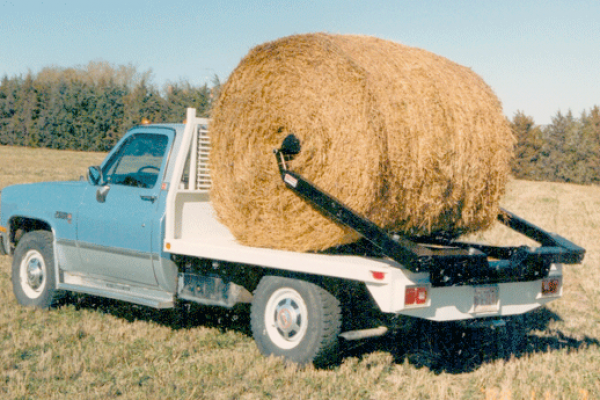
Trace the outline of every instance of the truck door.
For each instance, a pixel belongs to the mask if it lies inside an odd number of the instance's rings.
[[[153,227],[158,219],[159,196],[161,192],[160,184],[166,165],[168,150],[173,139],[173,131],[163,129],[164,133],[133,133],[122,140],[117,149],[111,153],[103,165],[100,185],[90,185],[85,193],[77,216],[77,239],[81,259],[80,270],[86,274],[104,278],[114,278],[119,282],[128,282],[153,286],[157,284],[153,268],[153,258],[157,258],[160,250],[152,247],[152,237],[162,232],[153,232]]]

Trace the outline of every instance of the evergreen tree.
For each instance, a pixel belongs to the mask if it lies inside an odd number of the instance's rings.
[[[597,184],[600,183],[600,107],[594,106],[589,113],[583,111],[581,118],[581,138],[582,140],[579,159],[579,164],[585,165],[585,172],[582,174],[584,178],[580,183],[592,184],[591,183]]]
[[[18,90],[15,94],[14,112],[9,127],[13,132],[13,144],[28,146],[37,146],[35,123],[38,111],[37,96],[34,85],[34,79],[31,73],[28,73],[25,78],[19,82]]]
[[[543,143],[542,138],[542,131],[540,127],[535,124],[533,118],[524,114],[522,111],[517,111],[510,123],[512,131],[517,141],[514,150],[514,157],[511,164],[512,173],[517,178],[539,180],[539,176],[540,172],[538,162],[540,158],[540,154]]]
[[[106,151],[113,147],[120,137],[120,132],[123,128],[125,113],[125,98],[128,93],[128,89],[124,86],[115,82],[110,81],[108,85],[95,87],[94,102],[90,110],[91,116],[90,122],[92,133],[90,143],[90,149],[96,151]]]
[[[188,82],[182,81],[177,83],[171,83],[167,84],[165,89],[166,95],[166,100],[167,108],[165,118],[169,121],[180,121],[184,118],[188,107],[192,107],[198,109],[198,115],[207,116],[210,105],[210,96],[211,92],[206,84],[198,87],[193,86]]]
[[[48,67],[43,69],[36,75],[29,73],[25,78],[4,76],[0,82],[0,145],[21,145],[62,149],[91,150],[105,151],[111,148],[126,131],[146,119],[153,122],[181,122],[185,117],[185,108],[196,107],[201,115],[208,115],[212,96],[218,91],[209,89],[207,85],[196,87],[184,81],[169,85],[162,95],[151,82],[151,72],[139,73],[131,66],[114,66],[104,61],[95,61],[83,67],[73,68]]]
[[[114,66],[101,60],[80,68],[46,67],[36,75],[29,73],[25,76],[3,77],[0,81],[0,145],[20,145],[64,149],[108,151],[126,131],[146,119],[152,122],[182,122],[187,107],[195,107],[200,115],[209,116],[211,105],[219,96],[221,83],[216,75],[211,85],[195,86],[186,81],[167,84],[162,93],[152,84],[150,71],[139,74],[133,66]],[[546,127],[537,126],[532,118],[519,110],[509,122],[517,141],[511,166],[513,175],[518,178],[591,184],[600,184],[600,106],[595,106],[588,111],[584,111],[580,118],[575,118],[570,111],[566,115],[559,112]]]
[[[165,102],[160,95],[158,91],[149,81],[147,77],[143,77],[124,97],[124,109],[125,113],[122,134],[133,127],[140,124],[143,120],[147,120],[151,122],[164,122],[164,118],[166,106]]]
[[[0,84],[0,145],[10,145],[15,144],[14,139],[13,118],[16,112],[15,106],[18,89],[17,80],[16,78],[10,79],[6,76],[4,76]]]

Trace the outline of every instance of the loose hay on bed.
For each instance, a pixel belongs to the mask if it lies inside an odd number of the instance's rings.
[[[319,250],[357,240],[356,234],[331,222],[294,195],[281,181],[272,151],[292,132],[301,140],[302,151],[291,163],[291,168],[386,229],[411,235],[429,235],[437,232],[466,233],[486,228],[495,220],[507,177],[513,139],[497,97],[474,71],[426,51],[371,37],[317,33],[291,36],[257,46],[243,59],[224,85],[219,99],[213,110],[211,126],[211,172],[213,183],[211,197],[218,216],[240,242],[248,245],[301,251]]]

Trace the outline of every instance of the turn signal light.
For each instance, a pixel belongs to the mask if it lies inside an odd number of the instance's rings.
[[[429,298],[429,286],[413,286],[411,287],[406,287],[405,292],[405,306],[418,306],[427,305]]]

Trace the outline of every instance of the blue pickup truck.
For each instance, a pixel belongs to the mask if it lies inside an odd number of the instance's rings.
[[[242,303],[251,303],[251,329],[261,352],[281,356],[298,363],[325,362],[335,357],[339,340],[352,340],[384,334],[399,318],[419,318],[434,321],[456,321],[501,327],[506,317],[523,314],[562,296],[562,265],[581,262],[585,251],[557,235],[548,233],[505,211],[499,215],[499,221],[539,242],[541,247],[497,247],[457,242],[416,243],[382,231],[286,168],[285,159],[300,150],[293,138],[276,151],[282,183],[329,217],[358,231],[364,238],[361,248],[310,254],[239,245],[227,227],[219,222],[210,200],[210,186],[208,120],[196,117],[195,109],[188,109],[186,124],[161,124],[136,126],[121,139],[100,166],[90,166],[87,180],[14,185],[2,189],[0,211],[0,252],[13,256],[12,279],[14,294],[21,305],[48,308],[68,292],[89,294],[157,308],[171,308],[181,301],[229,308]],[[360,314],[378,316],[368,321],[355,317]]]

